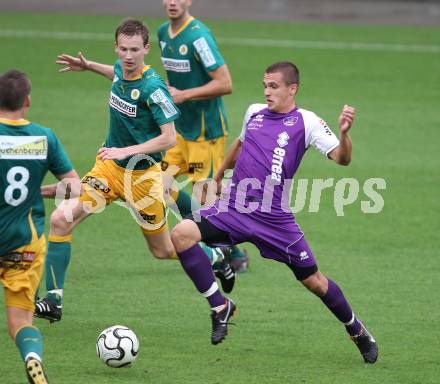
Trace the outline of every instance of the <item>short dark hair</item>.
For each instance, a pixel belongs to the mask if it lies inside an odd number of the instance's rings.
[[[300,77],[299,70],[297,66],[291,62],[287,61],[280,61],[282,62],[277,62],[269,66],[265,71],[265,73],[273,73],[278,72],[282,73],[284,81],[288,85],[295,84],[299,84]]]
[[[143,40],[144,46],[149,43],[149,31],[147,26],[142,22],[133,18],[128,18],[124,20],[117,28],[115,32],[115,42],[117,43],[118,36],[121,34],[128,36],[140,35]]]
[[[18,110],[23,107],[25,99],[31,92],[31,83],[26,74],[18,70],[14,69],[5,73],[0,76],[0,109],[13,112]]]

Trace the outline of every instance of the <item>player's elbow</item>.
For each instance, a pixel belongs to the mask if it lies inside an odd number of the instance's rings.
[[[167,145],[167,149],[169,149],[175,147],[177,143],[177,139],[175,131],[169,138],[168,136]]]
[[[346,157],[348,158],[341,158],[338,160],[338,164],[344,166],[348,166],[351,162],[351,157]]]
[[[224,92],[225,96],[227,94],[231,94],[233,90],[232,80],[230,78],[229,80],[225,82],[224,87]]]
[[[164,142],[165,149],[169,149],[173,147],[177,144],[177,139],[175,131],[173,131],[168,134],[165,139],[165,144]]]

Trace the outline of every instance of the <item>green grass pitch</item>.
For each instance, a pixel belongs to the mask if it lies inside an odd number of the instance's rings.
[[[322,116],[336,132],[337,116],[344,102],[358,107],[357,121],[351,132],[354,143],[353,163],[348,167],[337,167],[312,150],[305,156],[298,178],[357,178],[361,183],[359,198],[338,217],[333,207],[333,188],[323,191],[319,213],[308,212],[309,192],[305,209],[296,216],[318,260],[321,270],[339,282],[356,312],[374,334],[380,347],[380,360],[375,366],[366,366],[342,328],[320,301],[302,288],[284,266],[261,258],[251,245],[251,270],[238,277],[235,291],[230,295],[240,306],[227,340],[216,348],[210,345],[209,308],[176,262],[155,260],[148,252],[138,227],[125,209],[114,205],[82,224],[74,233],[73,256],[67,278],[62,323],[51,325],[38,319],[34,322],[44,334],[45,364],[52,383],[194,383],[215,384],[262,383],[389,384],[438,383],[440,339],[438,329],[440,315],[439,290],[439,168],[440,32],[439,28],[383,27],[325,24],[207,21],[217,38],[234,80],[234,91],[225,101],[231,127],[230,141],[238,133],[245,108],[252,102],[263,102],[262,75],[265,67],[275,61],[288,59],[298,63],[302,75],[297,104]],[[112,34],[121,17],[45,15],[1,13],[0,18],[0,72],[16,67],[26,71],[33,81],[33,105],[28,118],[56,130],[81,175],[93,166],[95,154],[107,131],[107,100],[110,82],[93,74],[57,74],[56,54],[83,51],[87,58],[109,63],[114,61]],[[111,369],[102,364],[95,354],[95,340],[101,330],[113,324],[125,324],[136,332],[141,342],[139,358],[130,369]],[[0,313],[0,383],[11,384],[24,383],[24,370],[17,351],[7,335],[4,311]],[[363,181],[373,177],[385,178],[384,209],[380,214],[362,214],[360,206]],[[385,44],[385,49],[342,49],[278,46],[267,44],[266,39]],[[86,32],[107,34],[109,38],[53,39],[42,32]],[[147,61],[163,74],[156,40]],[[262,39],[262,44],[232,45],[231,39]],[[155,35],[160,19],[145,19]],[[410,50],[407,46],[432,46],[431,52]],[[24,38],[16,34],[27,30],[37,31]],[[403,50],[388,50],[398,44],[404,44]],[[53,202],[47,202],[48,213],[53,209]]]

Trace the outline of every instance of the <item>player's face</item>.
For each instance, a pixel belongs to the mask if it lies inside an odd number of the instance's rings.
[[[281,72],[276,72],[274,73],[265,73],[263,80],[264,91],[266,102],[270,111],[282,113],[286,113],[292,110],[295,104],[293,97],[295,95],[297,88],[297,84],[293,84],[289,85],[285,83],[283,76]]]
[[[163,5],[164,5],[167,16],[170,20],[175,20],[180,18],[185,15],[188,11],[188,10],[192,3],[192,0],[163,0]]]
[[[128,35],[119,34],[115,46],[115,50],[118,56],[121,61],[124,72],[129,73],[136,73],[141,71],[144,65],[144,56],[149,52],[150,44],[144,45],[142,36],[140,35],[126,36]]]

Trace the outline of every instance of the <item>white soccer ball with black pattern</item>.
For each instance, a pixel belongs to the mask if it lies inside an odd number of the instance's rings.
[[[137,357],[139,349],[139,342],[135,333],[130,329],[121,325],[115,325],[102,331],[99,336],[96,343],[96,350],[99,357],[103,362],[109,366],[118,368],[126,366],[132,363]]]

